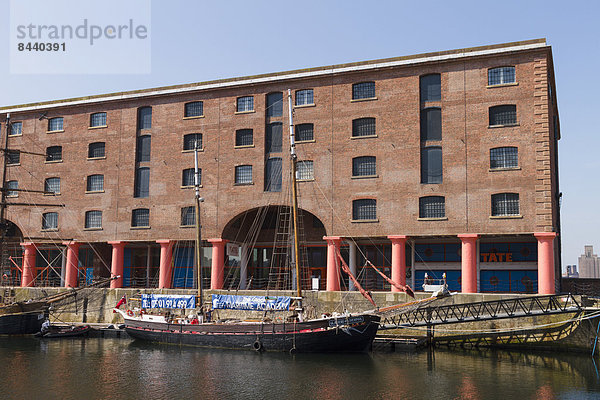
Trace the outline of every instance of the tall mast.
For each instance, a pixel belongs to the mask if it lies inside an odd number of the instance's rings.
[[[200,184],[198,164],[198,143],[196,142],[194,149],[194,176],[195,198],[195,217],[196,233],[195,244],[196,254],[197,272],[198,286],[199,308],[202,309],[203,303],[202,281],[203,281],[201,248],[201,234],[200,211],[200,203],[205,200],[200,195]]]
[[[296,169],[297,156],[295,149],[295,137],[293,119],[292,100],[291,89],[288,89],[289,122],[290,136],[290,153],[292,188],[292,208],[293,212],[294,252],[294,260],[296,276],[297,297],[301,297],[302,293],[299,260],[298,227],[298,215],[297,192]]]

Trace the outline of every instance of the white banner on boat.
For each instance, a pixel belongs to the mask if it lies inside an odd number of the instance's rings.
[[[182,309],[190,309],[195,308],[195,295],[172,295],[150,294],[142,294],[142,308],[159,308]]]
[[[229,295],[212,295],[212,309],[226,309],[247,310],[266,311],[264,310],[279,311],[285,311],[289,310],[292,298],[283,296],[251,296]]]

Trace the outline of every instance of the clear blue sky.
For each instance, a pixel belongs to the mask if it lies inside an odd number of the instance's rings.
[[[600,195],[598,173],[600,169],[600,131],[597,125],[589,123],[589,118],[600,110],[598,71],[600,60],[600,1],[521,1],[505,0],[501,2],[469,1],[312,1],[186,1],[180,0],[152,1],[152,73],[139,75],[12,75],[9,71],[9,0],[0,0],[0,105],[7,105],[247,75],[308,67],[539,38],[546,38],[553,50],[562,136],[559,146],[563,233],[563,265],[576,264],[585,244],[592,244],[600,253],[600,211],[596,202]]]

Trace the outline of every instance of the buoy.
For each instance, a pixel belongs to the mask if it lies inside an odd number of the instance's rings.
[[[133,311],[129,310],[126,311],[128,312],[126,312],[128,316],[133,317],[134,314]]]
[[[253,349],[258,352],[260,352],[263,348],[262,344],[258,338],[253,344]]]

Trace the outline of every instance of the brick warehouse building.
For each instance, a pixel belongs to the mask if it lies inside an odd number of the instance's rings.
[[[286,183],[289,179],[287,93],[291,88],[298,156],[299,198],[311,277],[322,277],[321,289],[344,290],[349,287],[333,255],[338,246],[368,290],[390,290],[365,263],[366,257],[395,280],[420,289],[425,273],[438,279],[445,271],[451,289],[466,292],[556,292],[560,275],[560,226],[557,146],[560,135],[551,49],[543,39],[229,79],[0,108],[3,137],[8,132],[6,178],[6,218],[11,222],[7,240],[11,263],[4,263],[4,284],[75,286],[94,275],[120,274],[122,278],[113,282],[113,287],[194,287],[193,147],[200,146],[203,238],[207,238],[203,261],[205,285],[214,288],[264,288],[274,250],[275,210],[287,202]]]

